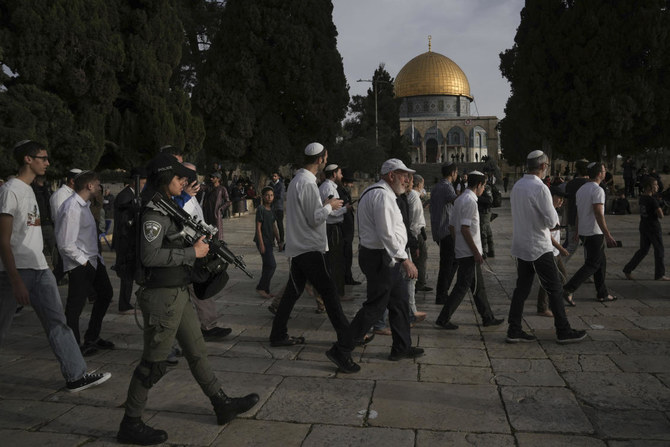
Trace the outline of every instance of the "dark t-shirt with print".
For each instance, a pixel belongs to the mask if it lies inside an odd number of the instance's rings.
[[[261,206],[257,209],[255,223],[261,222],[261,232],[264,244],[267,246],[271,246],[273,241],[274,233],[273,229],[274,227],[275,217],[273,211],[265,208],[265,206]],[[257,234],[254,230],[254,241],[258,244]]]
[[[639,205],[640,215],[641,219],[640,224],[645,226],[654,227],[660,225],[656,209],[660,208],[660,204],[658,200],[654,197],[647,195],[641,195],[639,198]]]

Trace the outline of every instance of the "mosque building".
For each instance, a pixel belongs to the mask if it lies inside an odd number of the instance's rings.
[[[412,163],[439,163],[456,160],[460,163],[476,163],[486,156],[497,164],[499,149],[499,138],[497,128],[498,118],[494,116],[481,116],[471,114],[471,106],[474,100],[467,77],[460,67],[448,57],[432,51],[429,36],[429,51],[417,56],[404,65],[395,78],[394,89],[396,98],[402,98],[400,109],[400,130],[412,143]]]

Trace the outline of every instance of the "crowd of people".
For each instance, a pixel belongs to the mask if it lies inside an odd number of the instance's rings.
[[[221,170],[209,172],[206,184],[199,183],[196,165],[184,161],[181,149],[166,145],[146,166],[133,168],[124,188],[115,196],[102,188],[97,172],[71,168],[63,185],[52,195],[44,178],[50,159],[42,143],[27,140],[17,143],[13,152],[20,169],[0,190],[0,346],[8,334],[16,309],[30,304],[38,315],[69,390],[75,392],[102,384],[112,376],[107,372],[88,372],[84,358],[116,347],[103,337],[103,324],[113,293],[99,238],[107,229],[106,221],[113,216],[115,222],[113,246],[117,257],[112,268],[120,280],[118,312],[122,314],[141,313],[144,345],[141,358],[131,377],[117,438],[122,442],[149,445],[167,441],[167,432],[147,426],[141,419],[150,390],[176,361],[175,352],[182,352],[196,381],[212,404],[219,425],[254,407],[260,398],[254,393],[238,398],[227,396],[209,363],[204,340],[220,340],[232,332],[222,325],[213,300],[205,299],[219,293],[227,281],[224,262],[212,252],[211,239],[225,245],[224,218],[244,214],[247,198],[255,201],[254,239],[263,267],[255,292],[272,302],[269,309],[274,315],[268,341],[272,348],[306,344],[303,335],[289,335],[289,320],[293,306],[306,289],[314,291],[337,336],[325,355],[342,373],[356,373],[362,368],[351,356],[356,347],[369,343],[377,335],[390,335],[389,361],[420,357],[425,351],[412,343],[412,327],[428,317],[416,307],[416,292],[435,292],[435,303],[443,306],[434,323],[439,330],[458,330],[454,315],[469,289],[484,327],[502,325],[506,320],[495,317],[488,300],[482,269],[486,257],[495,257],[492,222],[500,199],[494,172],[473,171],[460,174],[456,162],[441,165],[442,180],[433,187],[428,201],[424,179],[398,159],[385,160],[380,169],[380,180],[364,189],[355,201],[350,191],[355,180],[351,172],[328,160],[328,149],[316,141],[304,147],[304,162],[287,186],[277,170],[257,197],[254,187],[241,178],[226,185]],[[586,331],[571,328],[564,306],[575,306],[574,291],[592,277],[598,302],[616,300],[606,287],[606,247],[618,246],[605,221],[607,170],[601,162],[577,161],[575,177],[567,182],[558,176],[546,182],[550,159],[541,151],[532,151],[526,159],[526,174],[513,184],[510,195],[513,226],[511,255],[517,260],[517,279],[507,318],[507,343],[533,342],[536,338],[522,329],[522,313],[536,274],[541,287],[537,299],[537,314],[553,318],[558,344],[576,343],[588,337]],[[623,269],[628,279],[653,245],[656,279],[666,281],[660,222],[663,215],[660,179],[650,174],[640,178],[640,248]],[[352,273],[354,233],[358,228],[358,264],[365,278],[366,297],[351,321],[343,312],[342,302],[352,300],[344,286],[361,286]],[[433,240],[439,248],[439,271],[434,289],[428,285],[426,260],[429,248],[424,211],[429,206]],[[289,258],[289,278],[280,293],[273,293],[271,283],[276,268],[275,247]],[[585,251],[585,262],[568,280],[563,260],[576,252],[580,239]],[[185,237],[179,215],[203,224],[209,233]],[[86,302],[93,303],[88,324],[82,338],[79,320]],[[63,309],[57,283],[66,281],[69,288]],[[131,301],[135,282],[139,285],[135,304]],[[175,215],[165,211],[165,206],[176,208]],[[561,228],[566,228],[565,242],[561,240]],[[502,177],[506,191],[509,177]]]

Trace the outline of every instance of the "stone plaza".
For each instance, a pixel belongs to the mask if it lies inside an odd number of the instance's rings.
[[[168,445],[213,446],[337,446],[427,447],[432,446],[670,446],[670,284],[653,280],[653,254],[649,254],[634,273],[635,281],[626,281],[621,270],[638,246],[638,215],[607,216],[608,227],[625,248],[607,249],[607,283],[616,302],[597,303],[593,284],[583,284],[574,295],[577,306],[566,308],[572,327],[589,331],[586,341],[570,345],[557,345],[551,319],[536,315],[537,281],[526,303],[524,326],[539,338],[535,343],[505,344],[506,325],[483,329],[470,295],[451,319],[460,328],[447,332],[432,325],[439,312],[433,293],[417,293],[417,308],[428,313],[428,319],[412,328],[412,342],[425,349],[425,355],[415,360],[388,361],[391,339],[378,334],[369,345],[355,349],[354,358],[363,368],[355,375],[339,374],[324,354],[336,337],[326,315],[316,313],[316,300],[305,293],[297,303],[289,325],[289,334],[305,336],[306,345],[271,349],[268,339],[272,320],[267,301],[254,292],[262,261],[253,243],[254,219],[252,214],[224,222],[225,237],[232,251],[242,255],[255,280],[231,268],[229,284],[216,298],[222,325],[233,329],[233,333],[219,342],[207,342],[211,363],[229,396],[257,392],[261,400],[253,409],[225,426],[218,426],[210,404],[193,379],[183,357],[151,391],[144,419],[151,426],[168,431]],[[104,322],[102,336],[116,343],[116,348],[87,358],[89,370],[111,371],[113,377],[99,387],[69,394],[35,313],[27,307],[14,320],[10,336],[0,352],[0,444],[7,446],[94,446],[117,445],[115,437],[123,414],[123,403],[131,375],[142,354],[142,337],[133,315],[118,315],[118,278],[110,271],[116,294]],[[496,257],[487,259],[483,276],[495,316],[506,318],[516,279],[515,261],[510,255],[512,224],[508,200],[504,201],[493,224]],[[365,298],[365,285],[347,287],[347,293],[356,299],[342,304],[351,319]],[[274,293],[279,293],[288,279],[288,260],[276,252],[278,268],[272,283]],[[438,246],[429,241],[428,284],[434,287],[438,266]],[[583,261],[581,248],[566,265],[572,275]],[[113,264],[114,254],[104,247],[108,269]],[[354,276],[362,282],[366,280],[354,260]],[[87,324],[89,305],[82,316],[82,326]],[[60,288],[63,299],[67,294],[67,286]]]

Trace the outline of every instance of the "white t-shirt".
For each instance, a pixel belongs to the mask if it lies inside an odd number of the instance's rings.
[[[469,227],[474,242],[480,254],[483,252],[482,248],[480,232],[479,217],[476,194],[470,189],[465,189],[463,193],[458,197],[454,203],[454,208],[451,223],[454,227],[455,233],[455,258],[457,259],[475,256],[474,255],[461,232],[461,226],[465,225]]]
[[[593,204],[603,204],[603,212],[604,214],[605,192],[596,182],[590,181],[579,188],[576,194],[576,201],[578,216],[578,232],[580,236],[590,236],[603,234],[597,223],[593,209]]]
[[[552,238],[558,242],[560,243],[561,241],[561,231],[562,230],[558,229],[550,232]],[[558,256],[561,252],[555,246],[554,248],[552,243],[553,255],[554,257]]]
[[[0,188],[0,214],[7,214],[13,216],[13,224],[10,242],[11,247],[17,269],[28,269],[43,270],[49,268],[43,252],[43,244],[40,214],[35,195],[31,186],[16,178],[12,178]],[[0,271],[6,271],[5,267],[0,258]]]

